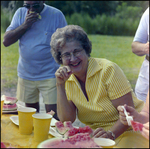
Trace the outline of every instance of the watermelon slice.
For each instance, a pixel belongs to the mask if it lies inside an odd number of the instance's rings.
[[[78,133],[79,133],[79,129],[74,127],[72,128],[66,132],[64,136],[67,138],[71,136],[73,136]]]
[[[12,104],[4,104],[3,107],[3,111],[5,111],[16,110],[17,108],[17,107],[16,103]]]
[[[89,126],[84,126],[86,127],[79,127],[79,133],[86,133],[90,134],[94,132],[93,131]]]
[[[93,132],[93,130],[88,126],[84,126],[86,127],[82,127],[76,128],[74,127],[69,130],[65,133],[65,137],[68,137],[76,135],[74,134],[83,133],[88,133],[90,136]]]
[[[72,122],[70,121],[66,121],[63,123],[60,121],[59,121],[55,123],[55,126],[58,133],[62,135],[66,134],[67,131],[74,128],[72,125]]]
[[[9,96],[2,95],[1,98],[1,100],[4,100],[4,104],[13,104],[17,102],[17,98],[13,97],[9,97]]]
[[[70,121],[66,121],[63,123],[60,121],[56,122],[55,125],[56,129],[59,134],[64,135],[63,137],[68,138],[68,137],[76,135],[78,133],[88,133],[90,136],[93,132],[93,130],[88,126],[82,127],[78,127],[80,128],[74,127],[72,126],[72,122]]]
[[[5,144],[2,142],[1,143],[1,148],[6,148]]]
[[[53,116],[54,116],[55,112],[52,110],[49,112],[46,113],[49,114]]]
[[[135,121],[131,121],[131,125],[134,131],[142,131],[143,125],[143,124]]]
[[[76,134],[73,136],[67,139],[67,141],[68,141],[72,144],[73,144],[78,141],[90,141],[91,139],[88,133],[80,133]]]
[[[56,122],[55,125],[56,129],[59,134],[63,135],[69,130],[65,128],[63,123],[60,121]]]
[[[71,121],[65,121],[64,123],[64,127],[68,128],[69,129],[73,128],[72,123]]]

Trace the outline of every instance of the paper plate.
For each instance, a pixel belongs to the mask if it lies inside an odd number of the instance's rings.
[[[19,123],[18,116],[11,116],[10,118],[13,123],[18,126],[19,126]]]
[[[37,147],[38,148],[50,148],[51,147],[52,149],[52,146],[57,144],[59,143],[57,142],[61,142],[61,141],[66,139],[54,138],[50,138],[52,139],[48,139],[40,143]],[[52,144],[53,141],[53,145]]]
[[[10,118],[13,123],[19,126],[19,123],[18,116],[11,116]],[[58,121],[54,118],[52,118],[50,126],[55,126],[55,122]]]
[[[100,146],[105,147],[110,147],[115,145],[115,141],[112,140],[107,138],[94,138],[94,142]]]
[[[19,112],[16,110],[8,110],[10,111],[6,110],[3,110],[2,113],[5,114],[17,114]]]
[[[52,118],[50,126],[54,127],[56,122],[59,121],[54,118]]]
[[[61,135],[57,132],[55,127],[50,127],[49,134],[50,134],[55,137],[58,138],[63,138],[63,135]]]

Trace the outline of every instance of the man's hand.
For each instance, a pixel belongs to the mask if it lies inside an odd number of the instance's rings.
[[[145,51],[145,54],[149,54],[149,43],[148,41],[145,45],[143,50]]]
[[[32,13],[28,12],[30,11],[28,10],[25,20],[24,25],[27,29],[28,28],[32,26],[32,24],[38,20],[40,19],[38,18],[39,16],[36,12]]]

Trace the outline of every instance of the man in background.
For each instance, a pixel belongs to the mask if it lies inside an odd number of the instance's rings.
[[[29,107],[33,107],[37,109],[37,112],[39,112],[39,92],[42,96],[45,107],[47,113],[52,110],[56,112],[54,116],[57,120],[57,109],[56,111],[57,96],[55,72],[59,67],[52,56],[50,51],[51,49],[50,45],[51,35],[55,32],[57,28],[63,27],[67,25],[66,19],[61,11],[53,7],[47,5],[42,1],[24,1],[23,7],[17,9],[8,28],[6,30],[3,43],[6,47],[11,45],[19,40],[19,58],[17,72],[18,70],[17,99],[25,103],[25,106]]]

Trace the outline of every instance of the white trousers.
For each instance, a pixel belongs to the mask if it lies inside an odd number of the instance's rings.
[[[146,101],[146,99],[149,88],[149,61],[145,58],[141,67],[140,71],[136,84],[135,89],[135,93],[138,99],[143,100],[145,103]]]

